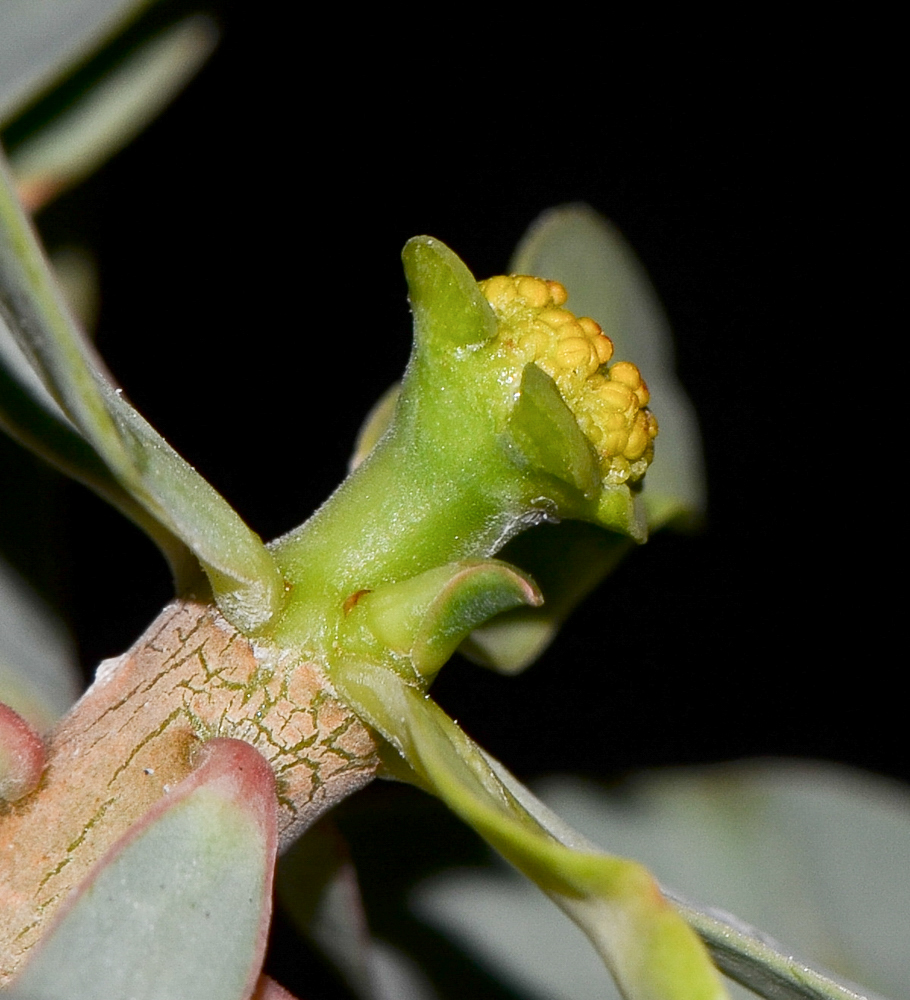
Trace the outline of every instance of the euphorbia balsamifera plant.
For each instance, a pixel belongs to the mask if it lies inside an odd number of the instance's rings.
[[[638,492],[658,434],[645,383],[634,364],[612,359],[612,344],[594,321],[568,312],[563,285],[527,276],[500,277],[478,284],[458,257],[436,239],[416,238],[403,252],[415,325],[414,350],[388,425],[360,465],[310,521],[266,547],[136,413],[108,377],[70,318],[7,180],[2,201],[4,316],[20,352],[41,378],[41,388],[18,366],[5,395],[5,423],[21,438],[39,443],[46,455],[87,480],[146,527],[172,561],[180,594],[131,651],[101,666],[91,689],[48,738],[46,748],[15,714],[3,714],[8,801],[2,824],[2,969],[24,995],[73,995],[98,986],[91,958],[99,932],[118,971],[107,989],[140,995],[250,996],[261,959],[274,854],[337,800],[384,771],[437,793],[584,927],[628,997],[711,998],[725,995],[703,944],[639,864],[566,845],[523,790],[426,696],[431,678],[470,633],[504,611],[543,600],[532,578],[493,557],[511,539],[540,521],[590,521],[620,538],[645,539],[646,519]],[[181,930],[187,905],[230,914],[236,963],[204,962],[197,939]],[[179,981],[149,985],[149,956],[162,947]],[[189,947],[198,976],[174,958]],[[144,929],[138,937],[129,927],[133,912]]]
[[[584,239],[616,256],[625,252],[604,223],[580,209],[554,213],[525,241],[515,273],[477,283],[462,262],[435,238],[414,238],[403,252],[415,327],[414,349],[401,386],[376,407],[363,432],[351,476],[310,520],[267,547],[138,414],[114,385],[71,318],[4,173],[0,249],[3,376],[0,416],[12,434],[97,490],[150,533],[171,563],[179,595],[128,653],[100,665],[92,688],[46,738],[12,708],[0,711],[0,962],[13,996],[278,997],[284,991],[260,974],[276,855],[334,803],[383,773],[435,793],[541,888],[588,934],[627,997],[695,999],[726,996],[694,924],[725,969],[769,996],[851,996],[742,931],[687,906],[673,907],[638,863],[602,854],[565,826],[455,724],[427,695],[432,679],[456,648],[502,671],[515,671],[530,662],[583,591],[649,530],[697,504],[684,408],[658,357],[651,383],[667,413],[659,439],[648,387],[634,363],[613,357],[613,344],[595,320],[569,311],[565,284],[525,272],[547,273],[551,247]],[[649,470],[658,441],[672,459]],[[527,530],[543,522],[562,523],[549,537]],[[503,549],[522,567],[493,558]]]

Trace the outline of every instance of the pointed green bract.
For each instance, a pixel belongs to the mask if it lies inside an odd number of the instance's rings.
[[[529,362],[523,370],[519,396],[509,420],[510,437],[521,458],[528,466],[549,474],[574,487],[584,495],[592,497],[601,487],[596,461],[591,446],[579,427],[571,411],[563,399],[554,381],[535,364]]]
[[[496,332],[496,320],[488,303],[480,291],[472,274],[456,254],[438,240],[428,237],[415,237],[406,244],[402,256],[409,287],[409,298],[414,316],[415,339],[419,347],[441,350],[480,343],[490,339]]]

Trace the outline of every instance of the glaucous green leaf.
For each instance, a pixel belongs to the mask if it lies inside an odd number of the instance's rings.
[[[239,740],[216,739],[202,745],[199,767],[156,806],[100,862],[36,949],[22,973],[14,981],[15,996],[37,1000],[97,1000],[102,997],[142,1000],[247,1000],[260,974],[271,910],[272,879],[277,847],[277,813],[274,779],[267,761],[251,746]]]
[[[217,40],[217,29],[209,18],[198,16],[184,20],[135,50],[120,67],[109,72],[64,111],[10,153],[10,165],[21,199],[32,210],[91,175],[110,157],[134,138],[165,108],[195,74],[211,53]]]
[[[391,671],[366,665],[341,672],[334,680],[343,698],[391,743],[401,758],[391,765],[397,778],[410,771],[411,780],[436,794],[516,867],[535,882],[585,931],[629,1000],[721,1000],[726,994],[703,946],[674,908],[662,897],[648,872],[634,861],[565,846],[528,811],[504,784],[492,763],[434,702]]]
[[[144,7],[148,5],[148,0],[39,0],[4,0],[0,7],[0,123],[4,123],[48,85],[54,82],[120,29]]]
[[[10,706],[40,732],[46,732],[61,715],[74,703],[81,690],[81,678],[71,640],[60,622],[33,590],[0,558],[0,702]]]
[[[284,586],[274,562],[262,543],[223,498],[156,433],[123,396],[71,317],[30,224],[17,199],[7,172],[0,168],[0,311],[20,350],[38,374],[61,410],[103,461],[124,491],[169,533],[184,542],[202,563],[222,612],[241,630],[252,631],[263,625],[282,604]],[[151,535],[158,542],[162,532]]]
[[[586,837],[612,850],[636,853],[661,879],[712,905],[712,910],[683,905],[682,911],[704,937],[721,968],[752,986],[756,993],[732,985],[730,994],[743,1000],[756,994],[778,1000],[877,997],[871,990],[833,981],[793,955],[835,968],[848,979],[862,982],[896,1000],[910,978],[908,920],[910,893],[910,803],[905,791],[878,778],[831,766],[768,761],[643,775],[614,795],[578,779],[552,778],[539,787],[545,801]],[[572,940],[517,878],[451,874],[428,883],[415,898],[420,913],[453,933],[492,966],[536,996],[561,997],[553,969],[529,954],[513,922],[520,913],[527,938],[559,940],[559,948],[573,949]],[[559,965],[574,969],[572,1000],[603,996],[592,965],[569,951]]]

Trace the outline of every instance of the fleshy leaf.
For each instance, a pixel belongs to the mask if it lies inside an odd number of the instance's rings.
[[[694,411],[673,370],[672,336],[658,297],[644,268],[618,230],[587,205],[571,205],[547,211],[530,227],[513,256],[510,267],[515,272],[558,280],[570,290],[574,309],[596,319],[613,342],[618,356],[633,358],[647,380],[652,407],[661,425],[654,459],[645,478],[643,496],[652,530],[676,518],[698,519],[705,509],[705,487],[701,442]]]
[[[82,683],[74,649],[62,625],[31,589],[4,561],[0,558],[0,701],[10,706],[40,732],[46,732],[77,699]]]
[[[136,1000],[247,1000],[260,974],[270,914],[272,877],[277,847],[277,810],[273,775],[265,758],[249,745],[238,740],[214,739],[201,747],[199,766],[138,824],[99,863],[39,946],[14,984],[16,994],[36,1000],[95,1000],[99,997],[130,997]]]
[[[4,704],[0,704],[0,800],[14,803],[37,787],[45,763],[44,745],[37,731],[17,713]]]
[[[62,411],[102,459],[122,488],[157,522],[192,549],[208,575],[215,596],[225,616],[243,631],[253,631],[267,622],[283,601],[283,582],[268,551],[221,496],[164,441],[122,396],[71,318],[30,225],[19,204],[5,170],[0,170],[0,277],[3,283],[0,310],[23,355],[29,360]]]
[[[629,1000],[719,1000],[727,995],[698,937],[660,893],[648,871],[633,861],[566,847],[536,820],[505,786],[488,759],[438,706],[391,671],[366,665],[346,671],[336,682],[342,696],[402,755],[393,767],[397,777],[402,777],[402,767],[410,768],[412,779],[444,800],[456,813],[490,842],[503,856],[540,886],[586,932]]]
[[[143,130],[184,87],[212,52],[218,32],[210,19],[198,16],[186,19],[145,44],[129,56],[123,65],[108,73],[71,106],[10,153],[10,164],[21,198],[32,212],[92,174],[108,159]]]

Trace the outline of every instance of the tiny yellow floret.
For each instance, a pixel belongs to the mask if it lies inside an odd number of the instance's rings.
[[[614,484],[641,479],[652,459],[658,423],[647,407],[650,395],[638,369],[632,362],[620,361],[608,366],[613,354],[613,344],[596,321],[588,317],[578,318],[564,307],[569,295],[562,284],[524,275],[496,276],[479,284],[499,320],[498,347],[519,370],[532,361],[552,378],[597,454],[604,483]]]

